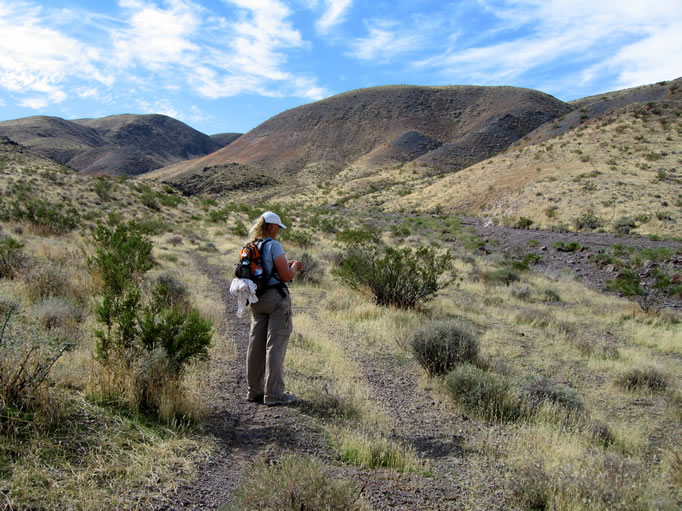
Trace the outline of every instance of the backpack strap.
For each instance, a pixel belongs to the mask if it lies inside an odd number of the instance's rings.
[[[285,297],[283,289],[284,286],[279,275],[276,271],[273,259],[272,264],[272,270],[268,273],[265,274],[264,278],[265,286],[261,289],[256,292],[256,295],[259,296],[263,294],[267,289],[272,288],[277,288],[281,296]],[[263,259],[264,253],[263,251],[265,247],[269,242],[273,241],[272,238],[266,238],[265,240],[261,239],[255,240],[258,249],[261,255],[261,259]],[[268,285],[269,280],[273,277],[279,281],[278,284]],[[265,271],[265,265],[263,261],[263,267]]]

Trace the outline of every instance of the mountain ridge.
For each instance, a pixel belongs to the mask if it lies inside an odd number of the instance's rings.
[[[220,149],[222,145],[210,137],[173,118],[159,114],[121,114],[106,117],[70,120],[49,116],[35,116],[0,122],[0,134],[60,163],[87,174],[138,175],[182,160],[195,158]]]

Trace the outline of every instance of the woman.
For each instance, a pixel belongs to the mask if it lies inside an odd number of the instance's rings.
[[[252,318],[249,344],[247,354],[247,377],[248,389],[247,400],[251,402],[264,402],[267,406],[292,404],[297,399],[294,395],[284,391],[283,366],[288,340],[292,330],[292,319],[291,302],[287,285],[304,266],[300,261],[288,261],[281,244],[275,240],[281,228],[286,229],[278,215],[270,211],[262,214],[249,231],[251,241],[262,240],[261,249],[264,273],[270,275],[265,291],[259,292],[258,301],[250,306]]]

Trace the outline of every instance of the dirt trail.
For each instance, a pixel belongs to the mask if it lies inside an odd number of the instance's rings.
[[[220,509],[230,502],[241,481],[242,474],[248,465],[259,458],[276,459],[286,452],[308,453],[318,456],[322,453],[331,454],[320,434],[312,427],[311,421],[292,407],[272,407],[246,402],[245,360],[248,341],[249,317],[236,318],[236,302],[229,292],[229,281],[224,278],[222,270],[207,263],[201,255],[193,255],[200,270],[212,280],[220,290],[225,308],[228,337],[235,338],[236,354],[234,360],[209,362],[220,365],[220,369],[209,372],[219,376],[209,385],[214,398],[211,411],[204,427],[207,434],[216,440],[217,449],[199,463],[199,479],[188,486],[180,488],[175,504],[164,509]]]

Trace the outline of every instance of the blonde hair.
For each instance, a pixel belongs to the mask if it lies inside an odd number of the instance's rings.
[[[270,237],[269,232],[269,227],[274,224],[265,223],[263,216],[260,216],[249,230],[249,240],[254,241],[257,239],[262,239]]]

